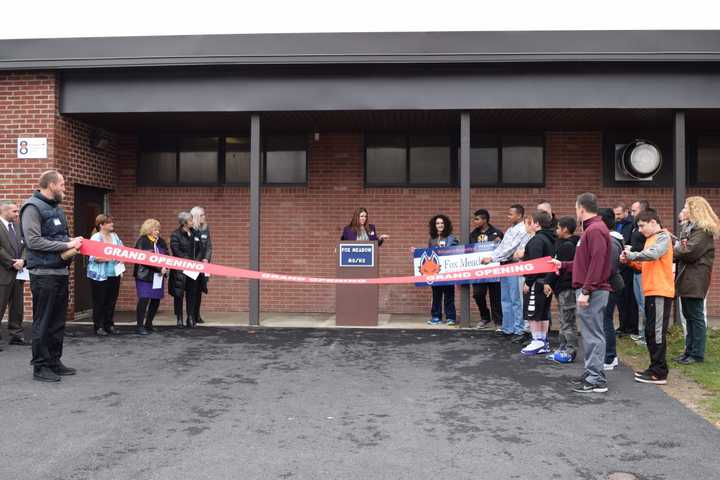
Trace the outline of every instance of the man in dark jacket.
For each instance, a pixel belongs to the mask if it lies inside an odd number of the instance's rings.
[[[546,295],[555,294],[558,300],[558,307],[560,315],[559,340],[559,346],[548,358],[562,364],[573,362],[576,356],[578,345],[577,341],[578,335],[576,321],[576,298],[575,291],[572,287],[572,271],[562,271],[557,273],[553,272],[547,274],[544,290]],[[559,218],[556,234],[558,238],[555,258],[561,262],[573,262],[576,249],[579,238],[575,233],[577,226],[575,218],[568,216]]]
[[[493,322],[498,329],[502,324],[501,291],[500,282],[483,282],[473,284],[473,295],[479,310],[481,318],[478,328],[488,328]],[[479,209],[474,213],[473,222],[474,229],[470,234],[470,243],[487,242],[492,242],[499,243],[503,237],[503,232],[490,224],[490,215],[488,211],[484,209]],[[487,307],[486,298],[489,293],[489,300],[490,308]]]
[[[524,318],[529,324],[532,337],[532,341],[520,351],[524,355],[532,355],[550,353],[548,335],[550,320],[550,309],[552,296],[547,294],[544,289],[546,274],[525,274],[523,289],[523,306]],[[555,243],[556,239],[551,216],[546,211],[538,210],[527,217],[525,221],[527,231],[532,237],[525,246],[523,261],[529,261],[545,257],[551,257],[555,255]]]
[[[619,272],[623,279],[624,284],[628,287],[623,289],[621,301],[617,304],[620,315],[620,322],[619,327],[616,331],[616,336],[631,335],[637,334],[638,322],[638,309],[633,289],[634,273],[634,269],[626,265],[621,264]],[[625,244],[630,245],[631,237],[635,224],[634,219],[623,202],[618,202],[613,209],[614,219],[614,231],[622,235]]]
[[[575,257],[572,262],[553,261],[561,270],[572,270],[572,287],[577,290],[577,311],[581,326],[585,368],[582,378],[573,384],[573,391],[580,393],[607,393],[607,383],[603,367],[605,354],[604,313],[610,290],[609,278],[610,274],[610,235],[607,227],[598,215],[597,197],[590,192],[579,195],[576,201],[576,215],[583,225],[583,234],[577,246]]]

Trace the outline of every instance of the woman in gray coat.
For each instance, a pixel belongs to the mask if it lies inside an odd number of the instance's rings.
[[[707,332],[705,321],[704,300],[709,289],[715,254],[714,239],[720,237],[720,221],[708,202],[703,197],[695,196],[687,198],[685,206],[688,215],[687,224],[682,230],[681,237],[674,250],[674,258],[677,263],[676,293],[680,298],[682,311],[687,323],[686,345],[684,354],[676,359],[679,363],[688,364],[704,361]]]

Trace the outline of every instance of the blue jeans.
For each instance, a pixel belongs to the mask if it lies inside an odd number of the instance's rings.
[[[503,317],[502,326],[502,331],[507,334],[522,334],[524,323],[522,316],[522,303],[519,282],[519,277],[501,277],[500,281],[501,287],[501,301]]]
[[[607,304],[604,313],[604,330],[606,343],[605,352],[605,363],[608,364],[612,363],[617,355],[616,350],[616,335],[613,321],[613,317],[615,306],[621,304],[623,300],[622,296],[622,292],[618,293],[611,293],[609,295]]]
[[[646,323],[644,295],[642,287],[642,273],[635,273],[633,280],[633,288],[636,301],[638,308],[638,334],[641,339],[645,339],[645,323]]]

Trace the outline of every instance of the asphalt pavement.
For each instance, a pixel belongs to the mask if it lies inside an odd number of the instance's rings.
[[[64,362],[80,371],[54,385],[32,381],[29,347],[5,346],[0,355],[0,402],[4,413],[0,427],[0,480],[45,479],[415,479],[606,479],[613,473],[624,472],[646,480],[720,479],[720,431],[654,386],[634,383],[631,370],[623,366],[610,373],[608,394],[572,394],[567,383],[582,373],[581,363],[562,367],[540,358],[521,358],[517,347],[489,332],[460,331],[268,329],[204,327],[190,331],[168,328],[146,337],[134,336],[128,327],[112,338],[95,338],[88,327],[73,327],[65,343]]]

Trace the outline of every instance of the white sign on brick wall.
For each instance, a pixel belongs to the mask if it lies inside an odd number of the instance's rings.
[[[40,137],[28,138],[17,138],[17,158],[24,159],[43,159],[47,158],[47,137]]]

